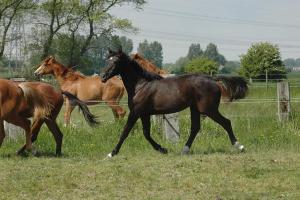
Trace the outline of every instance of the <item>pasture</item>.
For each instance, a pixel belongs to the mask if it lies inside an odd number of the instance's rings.
[[[22,136],[18,142],[6,139],[0,150],[0,199],[169,199],[300,199],[300,102],[294,99],[300,98],[300,87],[291,87],[292,107],[293,112],[290,121],[286,123],[279,123],[277,117],[276,86],[270,83],[268,89],[260,84],[254,84],[250,89],[247,98],[237,102],[221,104],[221,112],[232,121],[233,129],[238,139],[246,148],[246,153],[239,153],[231,147],[228,137],[224,130],[210,119],[206,118],[201,121],[202,130],[193,144],[191,155],[181,156],[182,147],[187,139],[190,127],[188,111],[180,112],[180,126],[181,138],[179,143],[175,144],[167,142],[155,126],[151,128],[153,137],[169,150],[168,155],[163,155],[153,150],[149,143],[143,137],[140,121],[135,127],[122,147],[118,155],[110,159],[104,159],[117,142],[125,121],[115,122],[109,107],[102,104],[91,107],[91,111],[96,114],[101,122],[99,126],[92,128],[85,123],[81,114],[75,109],[72,120],[76,127],[63,127],[63,108],[57,120],[64,134],[62,150],[63,156],[58,158],[54,156],[55,150],[55,143],[47,128],[43,127],[35,146],[38,151],[38,156],[19,157],[15,153],[25,140]]]

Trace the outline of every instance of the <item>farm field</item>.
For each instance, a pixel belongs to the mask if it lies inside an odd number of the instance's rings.
[[[193,144],[191,154],[186,156],[181,155],[181,150],[189,134],[189,114],[187,110],[180,113],[180,127],[181,137],[180,142],[173,144],[166,141],[159,131],[158,127],[152,127],[152,136],[170,151],[166,156],[154,151],[144,138],[142,133],[141,124],[138,123],[122,147],[120,153],[111,159],[105,159],[106,155],[112,150],[117,141],[125,120],[115,122],[110,109],[102,104],[91,107],[91,111],[99,117],[100,125],[92,128],[85,123],[82,116],[76,109],[73,114],[72,121],[76,127],[63,127],[61,111],[58,121],[64,135],[63,144],[63,156],[58,158],[54,156],[55,149],[54,141],[47,128],[43,127],[35,146],[38,151],[38,156],[19,157],[15,153],[24,142],[23,136],[16,141],[6,139],[0,150],[0,199],[300,199],[300,103],[297,99],[300,95],[300,89],[295,82],[291,84],[292,110],[291,121],[284,123],[278,122],[277,117],[276,87],[274,83],[270,83],[267,89],[262,83],[256,83],[251,86],[246,99],[233,103],[221,103],[221,112],[232,121],[233,129],[240,142],[246,146],[246,153],[239,153],[231,147],[227,134],[221,127],[208,118],[202,119],[202,130]]]

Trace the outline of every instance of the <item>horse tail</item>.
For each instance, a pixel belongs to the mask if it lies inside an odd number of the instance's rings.
[[[50,116],[53,105],[50,103],[49,102],[46,96],[33,87],[30,82],[23,82],[18,85],[21,90],[23,91],[23,95],[25,99],[25,100],[29,106],[30,107],[34,109],[33,114],[33,121],[35,121],[42,118],[46,118],[49,116]]]
[[[217,85],[220,87],[222,96],[228,98],[229,101],[231,101],[244,98],[246,96],[248,89],[247,81],[242,77],[235,76],[233,77],[220,76],[215,78],[216,82],[217,80]]]
[[[82,112],[85,119],[91,127],[91,125],[94,125],[99,123],[95,120],[96,118],[96,116],[92,114],[89,110],[89,109],[85,103],[72,94],[66,91],[62,91],[62,95],[63,94],[69,99],[72,104],[77,105]]]

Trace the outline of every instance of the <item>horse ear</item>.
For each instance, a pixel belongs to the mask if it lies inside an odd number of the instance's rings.
[[[111,54],[114,52],[109,48],[108,49],[108,53]]]
[[[134,55],[135,60],[136,59],[140,59],[142,57],[137,53],[135,54]]]

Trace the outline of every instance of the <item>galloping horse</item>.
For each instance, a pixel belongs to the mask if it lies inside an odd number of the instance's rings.
[[[59,83],[62,90],[68,92],[90,105],[98,102],[88,102],[91,101],[105,101],[112,110],[115,118],[123,118],[126,112],[123,108],[119,106],[119,102],[123,95],[125,90],[124,86],[122,82],[119,78],[115,77],[106,83],[102,83],[100,76],[90,76],[92,77],[85,76],[71,69],[64,66],[56,60],[53,56],[49,56],[49,57],[45,59],[34,73],[34,74],[39,75],[43,75],[50,74],[54,75]],[[70,116],[74,108],[70,101],[66,100],[66,109],[64,115],[64,119],[65,125],[70,124]]]
[[[134,60],[120,50],[117,52],[109,51],[108,61],[108,65],[102,77],[104,82],[116,75],[121,75],[124,84],[128,94],[128,104],[130,111],[127,122],[123,130],[118,143],[108,157],[112,157],[118,153],[124,141],[138,118],[142,119],[143,133],[145,137],[154,149],[162,153],[167,153],[167,149],[163,148],[161,145],[154,141],[150,134],[150,115],[159,114],[166,114],[180,111],[190,106],[191,118],[191,133],[183,149],[182,153],[187,154],[190,150],[192,144],[200,128],[200,114],[205,114],[223,127],[227,131],[232,145],[243,152],[244,146],[239,144],[232,130],[231,121],[222,116],[218,110],[221,95],[227,97],[230,101],[238,99],[244,98],[247,92],[247,83],[242,77],[219,77],[215,79],[208,76],[197,74],[189,74],[167,78],[162,78],[161,76],[146,71]]]
[[[136,53],[134,54],[133,55],[132,53],[131,58],[134,60],[142,67],[146,70],[153,73],[161,75],[165,75],[169,73],[166,70],[160,69],[151,62],[140,55],[141,54]]]
[[[56,120],[57,116],[60,111],[63,104],[63,98],[62,93],[66,94],[74,104],[77,104],[83,112],[86,120],[89,120],[90,123],[95,123],[93,115],[88,110],[87,106],[75,97],[66,92],[57,91],[54,87],[48,84],[39,82],[28,82],[18,83],[0,78],[0,148],[5,137],[4,124],[3,125],[4,120],[24,129],[26,134],[26,143],[18,152],[19,154],[27,150],[31,150],[32,144],[37,138],[40,129],[44,121],[52,133],[56,142],[56,154],[60,156],[63,135],[58,126],[55,120]],[[28,118],[33,117],[32,123]]]

